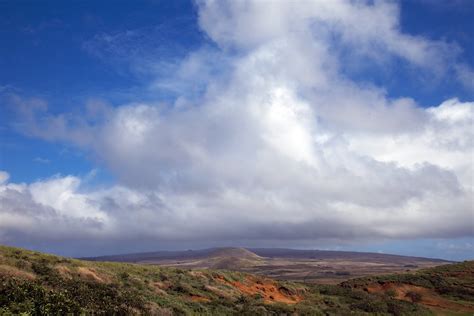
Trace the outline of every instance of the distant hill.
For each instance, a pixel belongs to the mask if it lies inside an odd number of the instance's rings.
[[[11,247],[0,246],[0,315],[63,315],[67,314],[80,315],[203,315],[374,315],[429,315],[433,313],[447,315],[471,315],[474,311],[474,261],[442,266],[407,274],[387,275],[351,280],[338,285],[323,285],[278,281],[267,277],[238,272],[206,270],[191,270],[157,266],[110,262],[95,262],[67,258]],[[258,256],[241,249],[223,249],[209,254],[213,259],[236,258],[243,260],[260,260]]]
[[[275,248],[242,248],[228,247],[226,248],[212,248],[199,250],[177,251],[165,251],[107,256],[92,258],[86,260],[126,262],[149,264],[195,269],[225,269],[263,275],[282,280],[286,280],[335,284],[351,278],[378,274],[397,273],[440,265],[449,262],[445,260],[374,253],[335,251],[285,249]]]
[[[254,253],[246,249],[242,248],[219,248],[210,253],[202,265],[203,267],[215,269],[240,270],[257,265],[262,263],[262,258]]]
[[[262,258],[253,252],[244,248],[239,248],[229,247],[227,248],[217,248],[211,252],[208,256],[209,257],[221,257],[245,259],[254,260],[258,260]]]
[[[79,259],[94,261],[105,261],[128,262],[138,262],[145,261],[160,260],[197,259],[206,257],[210,255],[217,248],[212,248],[208,249],[195,250],[177,251],[162,251],[148,252],[125,254],[110,255],[93,257],[84,257]]]
[[[302,250],[296,249],[274,248],[249,248],[250,251],[262,257],[275,258],[296,258],[317,259],[321,260],[328,259],[333,259],[357,261],[356,260],[378,262],[388,262],[392,263],[401,262],[406,262],[411,260],[419,262],[420,261],[424,261],[446,263],[451,262],[446,260],[420,257],[407,256],[388,254],[381,253],[359,252],[340,251],[320,250]]]
[[[245,256],[255,258],[279,258],[302,259],[319,259],[317,260],[331,259],[348,260],[355,261],[359,260],[377,262],[388,262],[392,263],[399,262],[420,261],[448,263],[446,260],[388,254],[360,252],[337,251],[315,250],[306,250],[275,248],[245,248],[224,247],[220,248],[212,248],[195,250],[177,251],[162,251],[138,253],[113,255],[83,258],[82,259],[97,261],[137,262],[158,262],[168,260],[185,260],[210,258],[216,256],[234,256],[238,257]]]

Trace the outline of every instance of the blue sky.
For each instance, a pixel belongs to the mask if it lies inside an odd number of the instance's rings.
[[[284,2],[267,9],[264,3],[239,4],[180,1],[0,1],[0,169],[3,173],[1,242],[71,255],[86,255],[141,250],[201,247],[224,244],[257,246],[264,245],[312,248],[370,250],[458,259],[472,258],[473,251],[472,120],[474,93],[474,3],[470,1],[434,1],[426,0],[349,3]],[[90,250],[85,247],[91,235],[102,245]],[[63,227],[50,233],[40,228],[54,224]],[[197,237],[178,233],[189,228]],[[269,170],[283,170],[278,178]],[[361,188],[352,188],[360,176]],[[138,249],[135,242],[147,239]],[[337,228],[325,231],[326,224]]]
[[[106,56],[102,58],[86,48],[88,44],[94,41],[94,37],[107,33],[115,34],[132,29],[158,28],[156,32],[145,38],[138,49],[152,48],[160,51],[160,58],[176,58],[183,57],[187,50],[194,48],[206,40],[197,27],[196,13],[193,3],[186,1],[167,2],[143,1],[119,1],[111,11],[111,2],[106,1],[102,2],[91,1],[68,3],[60,1],[1,1],[2,26],[1,37],[3,49],[1,53],[0,63],[1,73],[0,81],[4,91],[11,91],[30,96],[48,99],[50,110],[54,112],[75,111],[91,98],[96,99],[102,98],[113,104],[121,104],[134,98],[138,94],[146,100],[146,74],[138,74],[130,70],[130,66],[123,56]],[[85,154],[65,144],[54,144],[23,136],[12,129],[9,123],[14,119],[8,106],[3,104],[1,109],[2,123],[2,142],[9,154],[2,151],[2,167],[9,171],[12,181],[26,182],[58,173],[86,173],[94,167]],[[54,163],[38,163],[37,157]]]

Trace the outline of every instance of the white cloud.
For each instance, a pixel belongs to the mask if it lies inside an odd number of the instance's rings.
[[[338,54],[340,47],[380,59],[396,56],[417,67],[430,68],[432,64],[440,65],[434,72],[445,71],[451,57],[445,44],[400,33],[397,6],[391,2],[308,1],[302,2],[281,1],[269,7],[262,1],[227,2],[207,1],[199,4],[201,27],[222,49],[215,51],[202,50],[187,57],[178,67],[181,72],[168,80],[156,80],[155,85],[170,85],[180,92],[205,73],[205,93],[200,97],[182,96],[171,106],[135,102],[117,107],[100,106],[101,111],[92,111],[93,117],[48,114],[44,102],[13,97],[24,121],[17,126],[31,135],[46,139],[71,142],[92,153],[111,170],[119,183],[105,189],[87,189],[76,176],[57,177],[30,184],[1,184],[1,213],[7,237],[20,234],[62,236],[46,229],[54,223],[67,236],[84,236],[88,234],[114,240],[146,237],[152,240],[294,240],[378,238],[447,237],[472,236],[473,192],[473,103],[450,99],[435,107],[423,108],[410,98],[388,99],[383,88],[358,84],[340,73],[345,64]],[[226,75],[209,70],[210,55],[225,64]]]
[[[9,177],[9,174],[8,173],[4,171],[0,171],[0,184],[2,184],[8,181]]]
[[[427,108],[428,121],[419,132],[396,135],[364,134],[356,137],[348,136],[351,148],[355,151],[369,155],[380,161],[395,162],[400,166],[408,168],[414,168],[424,163],[429,163],[450,171],[454,173],[464,188],[472,193],[474,168],[473,164],[474,132],[473,126],[474,112],[474,102],[462,102],[456,99],[450,99],[435,107]]]
[[[40,236],[47,239],[52,237],[59,239],[65,236],[71,236],[94,234],[103,230],[108,216],[91,202],[93,198],[78,191],[80,182],[77,177],[68,176],[66,177],[54,177],[50,179],[35,182],[31,184],[19,184],[3,182],[0,186],[0,200],[2,206],[0,212],[2,237],[8,240],[10,234],[19,235],[27,233],[33,236]]]
[[[200,24],[213,40],[225,47],[233,47],[251,49],[282,38],[302,39],[316,41],[321,41],[331,45],[348,45],[355,53],[366,54],[378,58],[387,53],[401,57],[416,65],[431,68],[436,68],[442,66],[446,58],[450,58],[456,47],[440,41],[434,41],[401,33],[399,22],[399,8],[395,2],[387,1],[378,1],[371,4],[371,1],[353,1],[337,0],[333,1],[317,0],[315,1],[282,1],[275,5],[260,1],[200,1]]]

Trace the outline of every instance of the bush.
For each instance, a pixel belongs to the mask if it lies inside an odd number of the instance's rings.
[[[13,314],[27,313],[39,315],[79,314],[81,311],[79,304],[66,292],[56,292],[46,289],[38,283],[25,281],[12,278],[7,279],[3,277],[0,282],[0,307],[4,314],[12,313]]]
[[[18,314],[25,313],[37,315],[44,315],[87,314],[91,313],[102,314],[116,314],[127,315],[137,311],[146,311],[145,302],[141,295],[137,291],[126,289],[114,284],[104,284],[82,281],[64,280],[55,288],[49,289],[45,287],[38,281],[33,281],[21,280],[9,277],[0,277],[0,306],[1,314]]]
[[[386,303],[382,301],[371,300],[369,299],[370,300],[365,300],[361,302],[356,304],[352,304],[351,307],[352,308],[358,309],[366,312],[375,313],[383,313],[387,311],[388,307]]]
[[[32,271],[41,276],[47,276],[53,274],[53,269],[50,267],[49,266],[46,261],[41,261],[37,262],[33,262],[32,265]]]
[[[430,315],[431,313],[423,307],[420,306],[415,304],[403,301],[397,300],[390,300],[387,304],[387,312],[394,316],[411,315]]]
[[[124,281],[127,281],[128,280],[130,276],[129,273],[128,273],[124,271],[125,272],[121,272],[119,275],[119,278]]]
[[[393,299],[394,298],[396,297],[396,291],[394,289],[390,289],[385,292],[386,296],[388,296],[388,297]]]

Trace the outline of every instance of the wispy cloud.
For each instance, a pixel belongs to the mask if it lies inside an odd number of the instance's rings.
[[[33,161],[38,163],[45,164],[49,164],[51,161],[48,159],[39,157],[35,157]]]
[[[200,41],[199,34],[195,29],[191,29],[192,24],[190,23],[189,18],[177,17],[158,25],[146,27],[135,28],[112,32],[103,32],[96,35],[83,43],[82,47],[84,51],[112,65],[117,71],[126,71],[139,76],[161,73],[161,67],[175,63],[186,55],[190,48],[195,47]],[[182,41],[174,40],[179,38],[186,39]]]
[[[459,64],[455,66],[456,74],[458,78],[458,79],[469,91],[473,91],[474,93],[474,70],[466,64]]]

